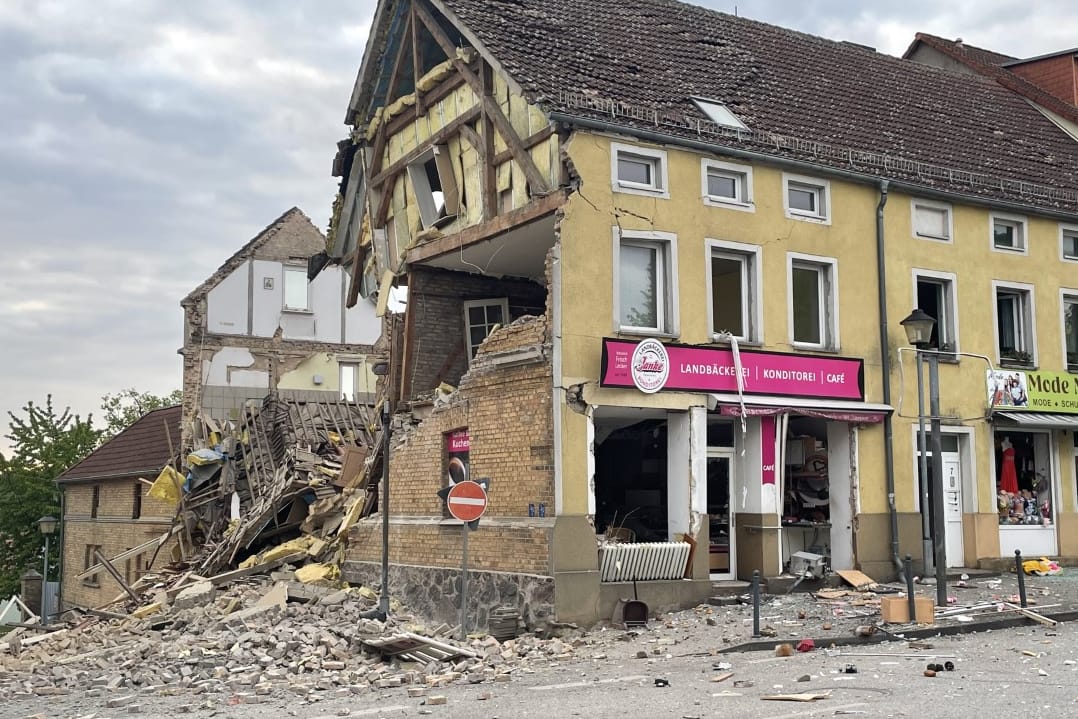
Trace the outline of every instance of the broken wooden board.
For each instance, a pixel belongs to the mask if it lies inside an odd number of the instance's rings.
[[[468,658],[477,656],[473,651],[441,642],[412,633],[408,632],[383,638],[364,640],[363,644],[376,650],[385,656],[397,656],[409,661],[428,663],[435,661],[446,661],[459,658]]]
[[[836,570],[836,573],[846,582],[859,591],[869,589],[877,584],[875,580],[858,570]]]
[[[832,600],[838,599],[853,595],[849,590],[841,589],[820,589],[813,594],[817,599]]]
[[[829,698],[831,695],[831,690],[820,692],[807,692],[788,694],[784,694],[764,695],[760,697],[762,700],[779,701],[785,701],[808,702]]]

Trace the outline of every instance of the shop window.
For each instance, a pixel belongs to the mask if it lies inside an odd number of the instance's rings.
[[[1067,370],[1078,373],[1078,295],[1063,294],[1063,324],[1065,348],[1065,359]]]
[[[507,322],[509,318],[508,300],[504,298],[491,299],[468,301],[464,303],[464,314],[469,357],[474,358],[480,345],[493,331]]]
[[[993,250],[1027,254],[1027,225],[1026,218],[1019,216],[1011,215],[991,214],[992,246]]]
[[[408,174],[416,200],[423,228],[439,227],[451,221],[459,211],[459,196],[451,157],[446,145],[435,145],[430,148],[415,161],[408,166]]]
[[[142,515],[142,503],[143,493],[142,484],[140,481],[136,481],[133,485],[133,501],[131,517],[133,519],[139,519]]]
[[[752,167],[745,165],[741,165],[705,159],[702,162],[702,192],[705,204],[712,206],[718,206],[747,211],[753,211],[752,188]]]
[[[667,155],[664,151],[616,143],[611,143],[613,190],[619,192],[669,198],[667,181]]]
[[[916,291],[915,305],[936,320],[930,341],[930,347],[945,352],[953,353],[957,351],[957,320],[955,294],[955,275],[948,273],[932,273],[920,271],[915,273]]]
[[[615,291],[618,328],[624,332],[648,334],[676,334],[676,236],[670,233],[658,232],[632,232],[615,230],[617,264],[615,275]]]
[[[597,533],[638,542],[666,542],[669,538],[667,465],[667,424],[665,419],[646,419],[627,426],[616,420],[597,420],[595,430],[595,480],[594,487],[596,506],[595,528]]]
[[[94,552],[100,552],[102,548],[101,545],[87,544],[84,550],[84,560],[83,569],[85,570],[99,563]],[[100,586],[100,580],[98,572],[94,574],[84,577],[82,581],[83,585],[96,588]]]
[[[1050,433],[1044,432],[995,431],[994,435],[995,443],[995,469],[998,517],[1000,525],[1030,525],[1048,527],[1054,523],[1054,514],[1051,464]]]
[[[761,304],[759,275],[760,269],[760,248],[756,246],[709,240],[710,258],[708,269],[710,304],[711,332],[713,336],[727,332],[742,341],[757,342],[761,341],[760,324],[760,312]]]
[[[837,349],[837,332],[836,261],[829,259],[791,255],[789,269],[790,294],[789,313],[791,340],[797,346],[826,349]]]
[[[997,350],[1000,365],[1029,367],[1035,365],[1035,347],[1033,327],[1033,304],[1032,287],[1028,285],[1001,285],[994,282]]]
[[[912,215],[913,235],[918,238],[950,242],[952,238],[952,210],[949,204],[917,199],[912,202]]]
[[[283,308],[287,310],[304,312],[309,310],[309,286],[306,267],[284,266],[284,285]]]

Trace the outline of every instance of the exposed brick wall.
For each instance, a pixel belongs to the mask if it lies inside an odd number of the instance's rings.
[[[492,278],[474,274],[417,268],[409,274],[409,314],[411,345],[406,351],[404,375],[405,388],[412,396],[432,390],[442,382],[457,385],[468,366],[463,309],[464,301],[508,297],[510,320],[526,315],[540,314],[545,310],[546,292],[544,287],[526,280]]]
[[[390,561],[430,567],[460,567],[461,557],[461,526],[439,523],[444,508],[436,493],[446,482],[445,434],[466,427],[470,435],[470,469],[472,478],[490,477],[489,506],[478,531],[470,534],[470,565],[482,570],[549,575],[554,487],[552,426],[551,369],[546,317],[525,317],[491,335],[448,403],[439,407],[416,427],[398,431],[391,452]],[[379,562],[381,554],[381,516],[374,516],[359,523],[350,533],[347,558],[356,562]],[[514,349],[542,348],[544,355],[514,364],[503,364]],[[546,507],[547,518],[528,517],[529,505]]]
[[[140,545],[165,533],[172,524],[174,509],[166,503],[145,495],[147,485],[139,483],[142,494],[140,518],[133,519],[135,479],[114,479],[93,483],[64,485],[63,553],[61,598],[64,607],[72,606],[95,607],[113,600],[123,591],[119,584],[104,570],[97,574],[96,581],[74,579],[86,566],[87,546],[98,546],[106,558],[111,558],[132,547]],[[116,563],[116,569],[130,582],[134,582],[154,554],[151,549],[140,557]],[[160,567],[168,563],[175,540],[170,540],[158,553],[154,567]],[[99,487],[97,517],[91,519],[94,487]]]
[[[1073,105],[1078,103],[1078,88],[1075,83],[1078,78],[1078,64],[1070,53],[1060,56],[1041,60],[1009,68],[1016,74],[1024,78],[1054,96]]]

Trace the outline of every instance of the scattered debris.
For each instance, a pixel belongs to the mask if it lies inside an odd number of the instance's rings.
[[[829,698],[831,695],[831,690],[821,692],[808,692],[789,694],[783,694],[763,695],[759,698],[763,700],[778,701],[785,701],[808,702]]]

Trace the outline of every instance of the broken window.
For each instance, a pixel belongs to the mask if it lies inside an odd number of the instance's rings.
[[[102,548],[101,545],[86,544],[84,554],[84,563],[83,570],[88,569],[98,563],[94,552],[100,552]],[[90,587],[99,587],[99,573],[94,574],[84,577],[82,581],[83,584]]]
[[[999,361],[1029,366],[1035,363],[1035,346],[1032,328],[1033,317],[1031,288],[1027,286],[998,286],[995,291],[996,324],[998,357]]]
[[[290,266],[284,266],[284,295],[283,306],[287,310],[309,311],[309,286],[306,267]]]
[[[743,341],[759,341],[760,307],[758,286],[759,260],[760,247],[717,241],[708,241],[711,252],[709,269],[709,278],[711,301],[711,331],[713,335],[728,333]]]
[[[507,322],[509,317],[508,302],[507,298],[468,301],[464,303],[464,313],[469,357],[474,358],[480,345],[493,330]]]
[[[90,515],[91,518],[97,518],[98,514],[100,499],[100,485],[94,485],[92,488]]]
[[[133,486],[133,503],[131,517],[133,519],[140,519],[142,512],[142,484],[140,481],[136,481]]]
[[[836,268],[834,260],[799,258],[790,259],[790,312],[792,341],[796,344],[831,349],[836,347],[837,329],[834,324],[835,304],[835,274]]]
[[[366,388],[360,389],[362,382],[360,374],[361,366],[359,362],[340,362],[339,366],[340,388],[341,398],[347,401],[356,401],[357,393],[361,391],[366,392]]]
[[[421,221],[424,228],[439,227],[454,218],[459,211],[459,193],[447,145],[435,145],[430,148],[414,162],[408,166],[408,174],[418,206]]]

